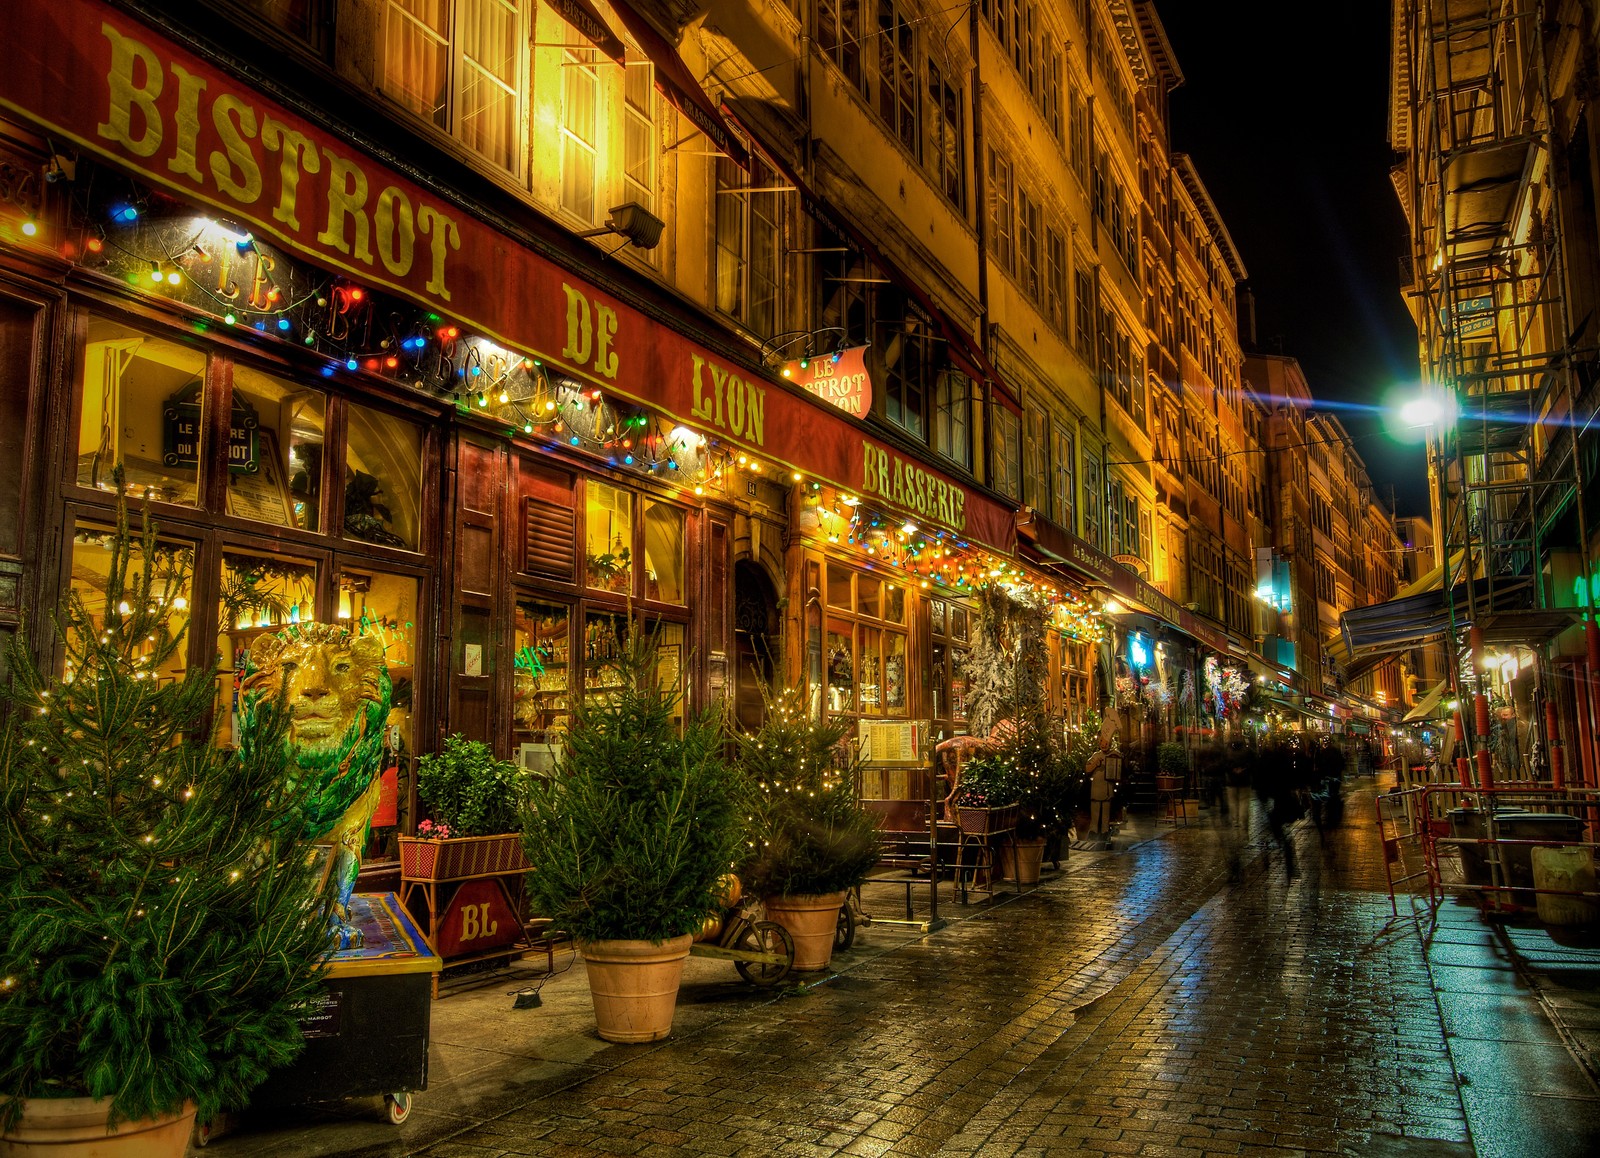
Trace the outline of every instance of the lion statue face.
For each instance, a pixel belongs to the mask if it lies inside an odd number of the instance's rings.
[[[290,745],[305,756],[340,748],[347,735],[364,720],[381,726],[389,705],[389,682],[382,643],[376,637],[356,635],[343,625],[313,623],[300,625],[257,641],[249,653],[250,673],[245,682],[246,688],[274,693],[285,678],[291,719]]]

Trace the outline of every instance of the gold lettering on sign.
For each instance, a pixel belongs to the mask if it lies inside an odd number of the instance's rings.
[[[584,294],[569,284],[562,283],[567,305],[567,339],[562,351],[563,357],[608,379],[615,379],[619,369],[618,357],[611,345],[617,331],[618,319],[614,309],[604,305],[592,304]]]
[[[756,446],[764,447],[765,388],[743,379],[728,369],[708,360],[697,354],[692,354],[691,409],[695,417],[711,423],[732,435]]]
[[[110,61],[106,76],[106,114],[95,130],[101,139],[134,158],[162,158],[166,171],[244,210],[269,197],[272,201],[271,218],[299,236],[303,229],[298,198],[302,175],[327,172],[327,188],[323,219],[305,224],[321,247],[397,277],[409,276],[416,262],[418,237],[427,238],[427,293],[448,303],[447,269],[449,256],[461,248],[460,223],[432,204],[416,203],[397,185],[386,185],[373,200],[369,194],[376,184],[361,163],[276,120],[252,103],[248,94],[223,90],[212,95],[209,81],[176,63],[165,63],[152,48],[104,21],[100,29],[110,46]],[[600,308],[599,369],[609,377],[616,373],[616,357],[609,347],[618,325],[614,311]],[[166,122],[158,102],[170,83],[176,91],[171,123]],[[201,158],[199,140],[208,119],[218,146]]]
[[[863,493],[877,496],[894,505],[956,531],[964,531],[966,526],[965,491],[893,453],[863,440]]]

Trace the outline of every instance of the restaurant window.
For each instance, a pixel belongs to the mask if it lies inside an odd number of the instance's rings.
[[[585,482],[586,506],[586,582],[591,589],[631,595],[633,572],[633,496],[631,492],[594,480]]]
[[[1007,408],[997,403],[990,408],[992,478],[988,481],[993,489],[1012,498],[1020,498],[1020,424],[1019,417]]]
[[[111,491],[112,466],[121,461],[131,493],[174,504],[198,504],[207,358],[201,351],[147,335],[109,319],[91,318],[83,364],[76,481],[84,486]]]
[[[1097,452],[1090,452],[1086,447],[1083,463],[1083,486],[1081,503],[1083,520],[1082,534],[1085,540],[1097,550],[1105,550],[1103,514],[1104,494],[1103,470]]]
[[[645,599],[682,605],[686,602],[685,547],[685,513],[683,509],[647,498],[644,502],[644,526]]]
[[[1049,448],[1048,422],[1044,410],[1029,404],[1026,416],[1026,432],[1023,449],[1023,475],[1024,501],[1045,517],[1051,517],[1051,493],[1049,473],[1047,467]]]
[[[935,383],[934,426],[934,449],[966,469],[971,469],[971,396],[970,381],[965,374],[955,370],[945,370],[937,376]]]
[[[316,595],[318,571],[315,561],[279,556],[269,552],[227,547],[221,553],[220,581],[216,589],[218,608],[216,650],[219,666],[219,703],[230,707],[217,716],[217,741],[223,745],[237,743],[238,714],[241,707],[236,676],[239,657],[261,636],[274,634],[288,624],[317,622]]]
[[[1053,475],[1054,491],[1053,516],[1056,522],[1070,532],[1077,534],[1076,509],[1075,462],[1075,440],[1064,422],[1053,423]]]
[[[559,745],[567,733],[571,708],[569,692],[571,614],[568,606],[520,598],[515,605],[513,666],[514,670],[513,709],[514,729],[527,744]]]
[[[575,29],[568,33],[574,44],[563,52],[561,65],[562,101],[560,113],[562,208],[587,223],[594,223],[597,211],[597,158],[600,88],[595,52]]]
[[[109,525],[82,520],[73,526],[70,551],[71,572],[70,587],[95,625],[103,625],[108,607],[107,599],[113,558],[114,529]],[[164,535],[157,540],[151,588],[152,599],[166,600],[169,608],[168,628],[175,634],[189,628],[193,590],[194,544]],[[182,679],[187,668],[186,647],[181,645],[164,664],[150,674],[160,683]],[[129,577],[145,568],[135,540]],[[74,664],[70,654],[65,660],[64,678],[73,678]],[[142,658],[149,650],[135,646],[134,658]],[[125,589],[123,603],[133,593]]]
[[[469,148],[505,170],[520,171],[522,107],[528,43],[523,0],[387,0],[381,46],[380,88],[399,104],[452,135]]]
[[[352,402],[347,409],[347,436],[344,491],[344,532],[347,537],[381,545],[416,550],[420,545],[421,517],[421,474],[423,451],[423,430],[418,424]]]
[[[233,407],[236,419],[248,416],[249,426],[234,421],[232,439],[246,442],[247,461],[238,463],[230,445],[227,503],[228,514],[273,525],[319,531],[327,400],[324,394],[237,363],[233,373]]]
[[[774,170],[753,157],[748,173],[726,157],[719,157],[716,166],[715,211],[715,284],[717,309],[743,324],[760,337],[771,337],[777,330],[782,277],[782,196]]]
[[[624,93],[624,201],[633,201],[653,212],[655,208],[656,166],[659,148],[656,126],[653,64],[629,61],[625,68]]]
[[[970,640],[970,614],[968,608],[959,602],[937,598],[929,600],[931,645],[930,664],[931,718],[954,723],[965,722],[968,714],[968,684],[965,669]]]
[[[824,701],[829,715],[906,716],[909,710],[908,607],[905,587],[876,574],[829,562],[827,566],[827,600],[824,645]]]

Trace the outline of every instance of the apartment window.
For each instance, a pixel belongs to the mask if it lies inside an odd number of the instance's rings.
[[[1074,269],[1074,346],[1085,359],[1092,358],[1094,346],[1094,328],[1093,321],[1094,299],[1093,281],[1089,273],[1081,269]]]
[[[926,441],[928,434],[927,420],[928,387],[933,381],[934,349],[935,340],[929,332],[932,327],[916,316],[903,316],[895,319],[884,318],[879,324],[875,341],[882,353],[885,369],[884,397],[885,417],[920,440]]]
[[[1138,525],[1138,553],[1140,557],[1148,562],[1153,561],[1152,548],[1152,530],[1151,513],[1136,501]]]
[[[1047,228],[1045,248],[1045,277],[1046,311],[1050,325],[1061,335],[1067,336],[1067,257],[1066,240],[1060,232],[1052,228]]]
[[[1107,517],[1110,553],[1114,555],[1126,553],[1124,509],[1125,498],[1122,480],[1115,476],[1110,476],[1108,483]]]
[[[1041,275],[1040,215],[1038,204],[1023,190],[1019,188],[1017,194],[1018,250],[1018,274],[1025,294],[1036,302],[1040,301],[1042,288]]]
[[[782,193],[772,190],[777,183],[774,171],[754,157],[748,174],[726,157],[719,157],[716,166],[716,206],[715,271],[717,308],[763,338],[776,333],[782,276],[781,245]]]
[[[840,68],[848,80],[865,94],[866,82],[862,67],[861,46],[865,37],[867,14],[863,0],[818,0],[817,29],[818,44]]]
[[[962,103],[961,94],[954,84],[949,83],[937,64],[931,58],[928,63],[928,104],[929,148],[927,158],[936,183],[948,201],[959,210],[964,208],[964,149]]]
[[[594,223],[596,216],[598,179],[596,157],[600,82],[592,48],[569,48],[563,52],[561,70],[563,93],[560,124],[562,180],[562,207],[584,221]]]
[[[1104,486],[1102,466],[1097,452],[1086,449],[1083,465],[1083,487],[1082,494],[1083,538],[1096,548],[1103,550],[1105,545],[1103,516]]]
[[[994,489],[1012,498],[1020,498],[1020,421],[1018,416],[1003,406],[996,404],[991,407],[990,425],[991,459],[993,475],[989,482]]]
[[[1056,521],[1070,532],[1076,532],[1075,444],[1073,436],[1064,423],[1058,421],[1054,424],[1053,439],[1053,471],[1052,475],[1054,495],[1053,514]]]
[[[1130,382],[1131,343],[1128,336],[1117,326],[1112,340],[1113,360],[1110,370],[1110,386],[1113,397],[1125,412],[1132,413]]]
[[[384,12],[380,88],[398,103],[452,135],[474,151],[502,168],[518,172],[521,164],[521,119],[528,41],[523,0],[388,0]]]
[[[326,0],[242,0],[243,5],[272,25],[318,49],[324,47],[325,33],[329,25]]]
[[[637,202],[654,213],[655,207],[657,146],[653,66],[647,62],[629,62],[625,68],[624,101],[624,182],[627,200]]]
[[[1051,480],[1047,466],[1049,450],[1047,417],[1040,407],[1029,405],[1026,414],[1026,432],[1023,449],[1023,473],[1024,501],[1045,517],[1051,516]]]
[[[1041,44],[1040,90],[1040,107],[1043,118],[1052,135],[1059,143],[1063,138],[1063,129],[1061,103],[1062,59],[1056,43],[1047,35]]]
[[[1128,386],[1131,395],[1132,405],[1131,416],[1140,429],[1147,429],[1147,384],[1145,378],[1145,365],[1143,357],[1137,351],[1136,345],[1131,357]]]
[[[967,469],[971,469],[971,397],[970,380],[958,370],[946,370],[937,377],[935,384],[934,428],[934,447],[938,452]]]
[[[920,139],[917,115],[916,56],[915,25],[898,4],[888,0],[878,0],[878,113],[896,137],[915,155],[919,152]]]
[[[1015,211],[1012,167],[1009,161],[996,151],[991,150],[989,157],[990,237],[993,251],[1000,265],[1008,272],[1016,274],[1016,249],[1014,231],[1014,215]]]

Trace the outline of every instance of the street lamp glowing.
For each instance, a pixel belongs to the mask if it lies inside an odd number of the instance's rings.
[[[1400,414],[1401,420],[1407,427],[1418,428],[1439,425],[1443,417],[1443,407],[1433,398],[1418,398],[1407,402],[1402,406]]]

